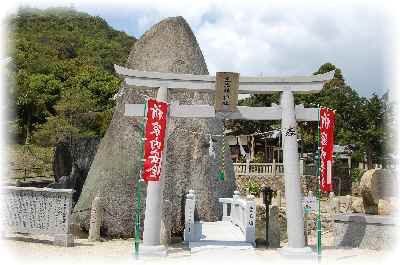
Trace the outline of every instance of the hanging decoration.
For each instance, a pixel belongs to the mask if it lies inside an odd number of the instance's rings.
[[[242,137],[239,136],[238,138],[239,150],[240,148],[240,153],[242,156],[246,156],[247,154],[244,149],[242,144],[241,139]]]
[[[144,162],[143,177],[145,181],[159,181],[161,173],[162,151],[163,153],[166,124],[168,109],[168,103],[156,100],[157,99],[148,99],[147,104],[147,114],[146,129],[144,149]]]
[[[225,125],[223,125],[223,134],[224,136],[222,138],[221,155],[221,166],[220,170],[218,174],[218,180],[220,181],[224,181],[225,179]]]
[[[328,192],[332,191],[332,167],[333,145],[334,120],[335,116],[335,111],[327,108],[319,108],[318,117],[318,128],[317,132],[318,138],[318,144],[319,146],[317,154],[317,176],[318,180],[317,191],[317,216],[316,220],[317,224],[317,254],[320,259],[322,250],[322,236],[321,213],[321,202],[320,204],[321,191]]]
[[[328,192],[332,191],[332,169],[333,147],[335,112],[327,108],[320,108],[320,128],[319,126],[320,133],[320,168],[321,190],[324,192]]]
[[[214,159],[215,159],[216,156],[214,148],[212,136],[210,134],[209,136],[209,156]]]

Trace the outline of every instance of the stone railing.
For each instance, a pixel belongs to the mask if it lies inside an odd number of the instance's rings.
[[[6,232],[15,232],[33,234],[46,234],[54,237],[54,244],[62,246],[73,246],[73,236],[71,232],[71,222],[72,200],[73,190],[69,189],[52,189],[44,188],[22,187],[7,186],[0,188],[0,196],[2,211],[2,225]]]
[[[233,163],[235,175],[241,175],[262,176],[284,176],[284,170],[283,163],[271,162],[273,163]],[[315,171],[315,166],[311,165],[305,165],[304,160],[300,159],[299,168],[301,175],[314,175]]]
[[[186,196],[185,209],[185,222],[184,237],[184,241],[188,242],[193,240],[195,238],[194,227],[194,221],[195,201],[195,197],[194,190],[189,190],[189,192]]]
[[[259,175],[272,176],[283,175],[284,172],[283,167],[283,163],[248,163],[250,164],[242,163],[233,163],[234,167],[235,174],[238,175]]]
[[[235,191],[233,197],[234,198],[220,198],[219,202],[223,204],[223,214],[222,221],[229,221],[240,228],[244,234],[246,242],[248,242],[254,245],[255,243],[255,231],[256,209],[255,201],[253,195],[248,195],[246,200],[240,198],[240,193],[237,191]],[[228,204],[230,204],[230,211],[228,214]]]

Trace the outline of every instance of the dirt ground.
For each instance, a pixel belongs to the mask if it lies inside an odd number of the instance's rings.
[[[133,252],[133,241],[129,240],[112,240],[101,242],[90,242],[86,239],[76,239],[74,247],[65,248],[61,247],[53,246],[50,238],[34,236],[14,235],[8,235],[0,241],[0,247],[2,251],[2,256],[3,262],[6,258],[8,262],[3,264],[85,264],[200,264],[208,263],[213,264],[261,264],[312,264],[317,262],[316,258],[290,260],[281,256],[278,250],[274,249],[257,248],[253,250],[235,250],[227,248],[203,250],[192,254],[183,244],[176,244],[169,247],[167,257],[140,257],[139,260],[134,259]],[[323,248],[321,264],[386,264],[390,264],[392,252],[384,251],[378,251],[359,249],[334,249],[333,244],[332,236],[328,233],[323,235]],[[314,240],[310,240],[310,245],[315,252]],[[283,241],[282,246],[287,245]]]

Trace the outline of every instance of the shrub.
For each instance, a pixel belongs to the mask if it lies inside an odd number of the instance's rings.
[[[256,196],[259,196],[261,188],[259,183],[253,180],[249,180],[244,186],[247,193],[248,194]]]
[[[361,180],[363,173],[364,175],[364,170],[358,168],[355,168],[351,169],[351,176],[352,182],[359,182]]]

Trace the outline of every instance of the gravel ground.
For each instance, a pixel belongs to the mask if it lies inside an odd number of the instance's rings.
[[[263,248],[259,248],[251,250],[213,249],[200,251],[192,254],[181,244],[172,245],[169,249],[169,254],[167,258],[147,257],[136,260],[133,257],[133,245],[131,240],[112,240],[101,242],[90,242],[85,239],[76,239],[74,247],[66,248],[54,246],[49,238],[36,236],[34,237],[29,237],[21,235],[8,236],[0,240],[0,247],[4,252],[2,257],[8,259],[7,264],[47,264],[45,263],[58,264],[150,264],[203,264],[208,261],[212,264],[277,264],[288,263],[303,264],[316,263],[316,259],[302,260],[288,260],[282,257],[277,250],[267,250]],[[324,246],[321,264],[369,264],[386,263],[385,260],[389,261],[391,253],[384,251],[377,251],[358,249],[335,249],[332,245],[333,241],[331,236],[328,232],[323,238]],[[285,246],[284,242],[281,246]]]

